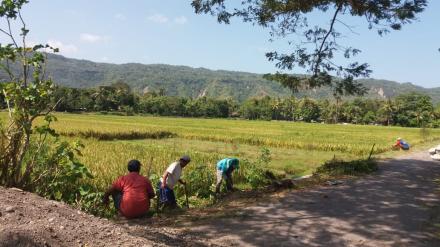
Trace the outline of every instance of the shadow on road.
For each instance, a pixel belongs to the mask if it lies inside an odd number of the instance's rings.
[[[217,243],[264,246],[414,246],[440,246],[440,241],[433,239],[430,227],[430,220],[433,207],[439,205],[439,197],[436,193],[437,185],[433,180],[440,177],[440,163],[415,159],[402,159],[382,162],[380,169],[377,173],[355,181],[350,181],[341,186],[326,187],[304,192],[294,192],[274,203],[263,203],[243,209],[243,213],[239,217],[231,218],[225,218],[203,222],[188,231],[193,234],[210,239],[216,239]]]

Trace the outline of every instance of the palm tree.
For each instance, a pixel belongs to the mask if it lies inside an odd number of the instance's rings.
[[[384,103],[380,110],[384,115],[386,120],[387,125],[388,127],[391,123],[391,120],[393,115],[395,111],[395,107],[393,103],[389,97]]]

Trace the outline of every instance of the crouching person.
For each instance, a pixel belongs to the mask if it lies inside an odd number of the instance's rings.
[[[226,187],[228,191],[232,191],[234,190],[233,185],[232,173],[239,168],[239,160],[236,158],[227,158],[220,160],[217,164],[217,176],[216,189],[216,193],[220,193],[222,181],[225,180],[226,182]]]
[[[410,146],[406,141],[399,137],[400,138],[397,138],[395,145],[394,143],[394,148],[402,150],[409,150],[410,148]]]
[[[147,214],[150,206],[150,199],[155,196],[153,188],[149,179],[139,174],[141,166],[141,163],[137,160],[131,160],[128,164],[128,169],[129,173],[127,175],[119,177],[106,192],[103,199],[104,204],[108,205],[110,195],[113,197],[114,205],[119,214],[127,218],[134,218],[141,217]]]
[[[176,161],[169,165],[169,166],[164,173],[158,185],[159,191],[159,197],[160,203],[166,207],[173,209],[178,207],[174,192],[174,188],[177,183],[178,182],[185,186],[186,182],[181,179],[180,178],[182,174],[182,169],[189,164],[191,160],[189,156],[186,155],[181,157],[178,161]]]

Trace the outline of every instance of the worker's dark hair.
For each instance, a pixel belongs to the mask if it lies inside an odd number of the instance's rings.
[[[231,160],[231,164],[234,168],[235,169],[239,169],[239,159],[235,158],[232,158]]]
[[[131,172],[140,172],[140,169],[141,165],[140,161],[136,160],[130,160],[128,163],[128,171]]]
[[[178,160],[188,163],[191,161],[191,160],[189,156],[187,155],[185,155],[183,156]]]

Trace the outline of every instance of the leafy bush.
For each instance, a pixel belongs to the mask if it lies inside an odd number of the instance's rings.
[[[241,163],[241,167],[245,180],[245,182],[249,184],[253,189],[256,189],[266,185],[270,182],[267,176],[267,168],[271,160],[271,154],[268,148],[262,147],[260,157],[256,161],[242,160]]]
[[[39,151],[34,171],[31,176],[32,183],[29,184],[29,189],[34,191],[43,196],[51,199],[60,200],[70,203],[75,202],[80,194],[80,189],[84,178],[94,178],[85,165],[79,162],[75,155],[80,155],[80,149],[83,146],[78,142],[71,144],[65,141],[61,142],[55,140],[52,144],[48,144]],[[31,154],[39,150],[31,149]]]
[[[102,203],[102,198],[105,193],[88,184],[94,178],[88,168],[76,158],[82,154],[80,150],[84,146],[78,142],[69,143],[65,141],[60,141],[55,133],[48,127],[36,127],[37,132],[46,133],[50,131],[53,137],[50,141],[46,141],[42,147],[34,144],[30,148],[29,156],[35,159],[35,166],[31,176],[31,180],[27,185],[27,189],[35,192],[42,196],[50,199],[62,201],[74,205],[80,209],[99,216],[110,217],[115,213],[113,208],[105,207]]]
[[[431,124],[430,123],[429,127],[434,128],[440,128],[440,119],[435,119],[437,120],[433,120]]]
[[[116,210],[112,207],[107,207],[102,203],[102,199],[104,195],[104,192],[100,191],[93,187],[89,185],[82,185],[79,189],[79,195],[80,195],[77,199],[75,203],[78,208],[94,215],[109,218],[115,214]]]
[[[195,168],[189,171],[185,175],[185,179],[188,183],[188,192],[191,196],[195,196],[199,198],[209,198],[215,194],[212,188],[215,183],[216,179],[213,167],[206,165],[200,164],[195,166]]]

